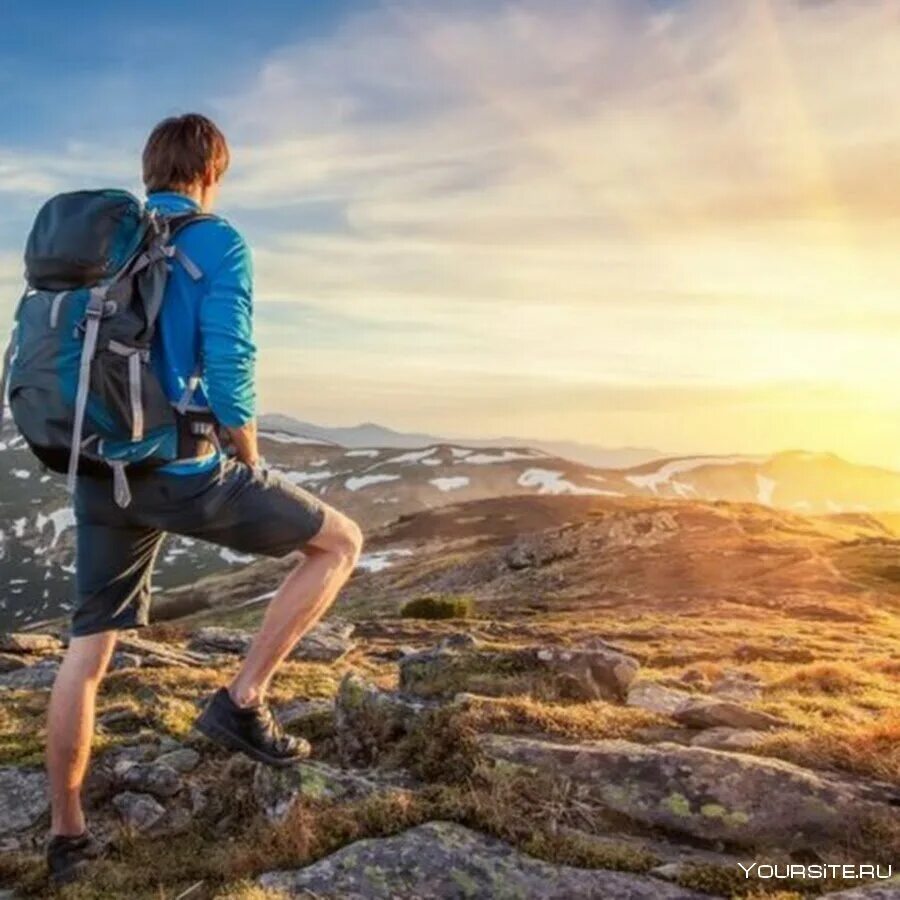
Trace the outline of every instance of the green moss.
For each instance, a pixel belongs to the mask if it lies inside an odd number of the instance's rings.
[[[682,817],[689,817],[692,813],[690,803],[684,795],[676,792],[671,794],[663,801],[663,805],[671,812],[676,815]]]
[[[474,599],[468,596],[444,595],[427,595],[408,601],[401,609],[400,614],[404,617],[436,620],[465,618],[469,618],[474,614],[475,608]]]

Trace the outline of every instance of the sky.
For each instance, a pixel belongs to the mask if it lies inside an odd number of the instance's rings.
[[[9,319],[21,285],[21,252],[32,216],[53,191],[96,186],[139,188],[139,154],[150,127],[163,116],[198,110],[215,118],[233,145],[233,165],[222,186],[221,210],[254,247],[260,409],[336,426],[372,421],[399,429],[469,437],[512,435],[656,448],[667,453],[767,453],[793,448],[836,452],[853,460],[900,468],[898,366],[900,259],[900,0],[573,0],[498,2],[175,2],[161,0],[138,12],[133,4],[2,1],[4,26],[0,34],[0,318]]]

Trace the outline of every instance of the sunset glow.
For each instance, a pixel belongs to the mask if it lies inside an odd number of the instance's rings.
[[[671,0],[611,2],[415,3],[344,4],[324,26],[304,33],[285,23],[262,51],[240,58],[241,77],[197,77],[178,98],[177,111],[196,106],[214,113],[235,143],[235,166],[222,189],[223,209],[255,246],[261,408],[331,425],[369,421],[446,435],[555,437],[676,452],[769,452],[791,448],[833,451],[858,461],[900,467],[900,405],[897,374],[900,328],[900,122],[895,109],[900,78],[900,3],[884,0],[854,2]],[[65,106],[39,111],[40,126],[0,142],[0,189],[6,210],[0,241],[4,316],[15,302],[24,229],[36,205],[49,191],[108,182],[137,188],[137,154],[145,133],[132,111],[145,102],[144,126],[176,108],[139,78],[140,53],[151,51],[133,36],[138,61],[110,106],[132,109],[103,141]],[[102,58],[84,77],[100,97],[107,77]]]

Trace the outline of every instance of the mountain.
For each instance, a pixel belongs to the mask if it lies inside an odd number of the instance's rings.
[[[346,427],[324,427],[279,414],[268,414],[260,417],[260,427],[264,430],[305,437],[325,443],[332,443],[350,448],[359,447],[423,448],[439,444],[454,444],[462,447],[485,448],[501,448],[513,446],[525,446],[539,449],[549,454],[591,466],[621,468],[638,465],[663,456],[659,451],[648,448],[608,448],[593,444],[573,441],[559,441],[536,438],[502,437],[489,439],[449,438],[425,433],[401,432],[373,423],[367,423]]]
[[[260,447],[268,462],[289,480],[318,495],[360,521],[367,532],[413,513],[466,501],[508,495],[579,495],[739,501],[811,513],[856,514],[900,511],[900,473],[854,465],[832,455],[789,452],[766,458],[709,456],[660,459],[624,469],[592,467],[535,448],[515,445],[479,448],[443,442],[420,447],[341,446],[324,429],[308,435],[297,434],[289,421],[266,419]],[[0,578],[6,589],[0,595],[0,627],[33,622],[63,613],[69,608],[74,554],[74,517],[60,477],[42,473],[21,439],[8,427],[0,436]],[[169,537],[159,555],[155,583],[159,590],[192,583],[201,577],[248,564],[253,558],[181,537]],[[375,426],[361,426],[369,437],[387,439],[390,433]],[[362,561],[363,568],[382,566],[383,558],[368,554]]]

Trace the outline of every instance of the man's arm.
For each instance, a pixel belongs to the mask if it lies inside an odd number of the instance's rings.
[[[254,467],[260,463],[260,456],[258,448],[257,426],[254,420],[241,427],[228,429],[228,434],[235,448],[237,458],[249,466]]]
[[[200,323],[204,386],[212,412],[231,438],[239,459],[252,467],[260,462],[255,415],[255,348],[252,325],[252,265],[249,250],[238,233],[230,230],[228,245],[221,264],[211,278],[209,288],[200,308]]]

